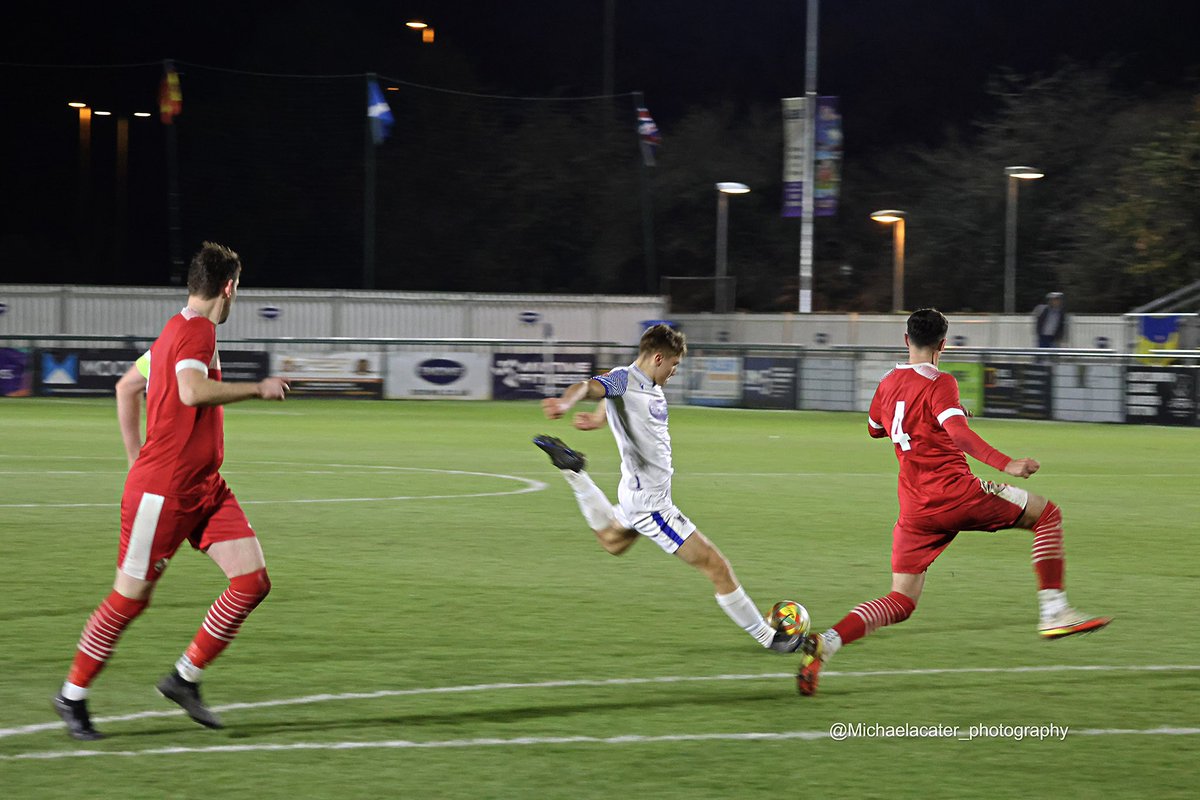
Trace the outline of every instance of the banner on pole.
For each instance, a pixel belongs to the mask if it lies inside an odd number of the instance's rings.
[[[784,149],[783,160],[783,217],[798,217],[802,216],[803,194],[803,181],[807,150],[805,107],[805,98],[801,97],[782,98],[783,136]]]
[[[842,129],[837,97],[824,96],[817,99],[815,130],[814,216],[836,216],[840,181],[842,153]]]

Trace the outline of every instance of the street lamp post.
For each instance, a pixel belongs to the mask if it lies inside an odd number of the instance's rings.
[[[819,0],[807,0],[805,64],[805,154],[803,168],[802,203],[800,243],[799,284],[798,312],[811,314],[813,287],[813,237],[814,191],[815,128],[817,93],[818,28]]]
[[[120,270],[124,265],[126,235],[128,224],[129,119],[127,114],[119,112],[116,116],[115,199],[113,223],[114,227],[114,256],[116,268]],[[91,137],[93,118],[105,118],[114,116],[112,111],[92,109],[86,102],[72,101],[67,105],[79,112],[79,214],[81,222],[81,232],[86,250],[90,252],[91,220]],[[132,114],[136,118],[149,118],[151,113],[139,111]]]
[[[893,269],[892,312],[898,312],[904,311],[904,268],[905,246],[905,222],[906,214],[903,210],[889,209],[877,211],[871,214],[871,219],[883,223],[893,225]]]
[[[1018,182],[1022,180],[1034,180],[1044,177],[1044,173],[1032,167],[1026,166],[1009,166],[1004,169],[1007,177],[1006,240],[1005,249],[1004,294],[1004,313],[1009,314],[1015,313],[1016,275],[1017,204],[1018,194]]]
[[[88,212],[90,207],[91,135],[92,109],[82,102],[74,101],[68,103],[69,107],[76,109],[78,113],[78,181],[77,206],[77,224],[81,243],[86,238],[85,233],[88,226]]]
[[[751,190],[746,184],[734,182],[718,182],[715,186],[718,194],[717,215],[715,309],[715,313],[729,313],[732,309],[732,301],[727,284],[727,258],[728,198],[730,194],[745,194]]]

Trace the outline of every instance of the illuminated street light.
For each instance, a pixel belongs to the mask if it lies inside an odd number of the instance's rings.
[[[906,213],[900,210],[892,209],[878,210],[871,214],[871,219],[881,223],[893,225],[893,293],[892,312],[901,312],[904,308],[904,287],[905,223]]]
[[[88,237],[91,217],[91,138],[93,117],[114,117],[113,111],[94,110],[83,101],[70,101],[68,107],[78,110],[79,130],[79,181],[78,214],[81,237]],[[129,119],[124,111],[116,115],[115,202],[115,252],[118,263],[123,261],[127,224],[128,192]],[[151,112],[138,111],[131,114],[137,118],[150,118]]]
[[[1007,192],[1004,291],[1004,313],[1015,314],[1016,274],[1017,206],[1019,181],[1044,178],[1044,172],[1030,166],[1007,166],[1005,170],[1008,185]]]
[[[728,197],[732,194],[744,194],[750,192],[750,187],[745,184],[736,182],[719,182],[714,185],[718,192],[716,262],[715,311],[719,313],[729,313],[732,309],[732,300],[726,284],[727,270],[727,257]]]

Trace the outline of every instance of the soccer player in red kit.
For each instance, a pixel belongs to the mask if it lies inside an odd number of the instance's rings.
[[[1107,617],[1088,617],[1069,606],[1063,587],[1064,557],[1061,514],[1055,503],[1014,486],[978,478],[969,470],[964,453],[1011,477],[1027,478],[1039,470],[1039,463],[1031,458],[1013,459],[990,446],[969,428],[954,376],[938,371],[938,360],[945,347],[948,322],[937,309],[921,309],[908,317],[906,340],[910,360],[887,373],[880,382],[870,406],[867,431],[874,438],[891,438],[899,464],[899,518],[893,530],[892,563],[892,591],[886,596],[858,605],[826,633],[808,635],[800,647],[803,655],[796,683],[801,694],[814,695],[821,667],[840,648],[884,626],[902,622],[913,613],[922,592],[926,570],[961,530],[993,531],[1018,527],[1033,530],[1032,561],[1038,582],[1040,611],[1039,636],[1048,640],[1098,630],[1112,621]]]
[[[258,382],[222,383],[215,327],[227,320],[237,292],[242,265],[236,252],[207,241],[191,261],[188,276],[187,307],[170,319],[148,353],[147,378],[141,379],[133,368],[121,381],[117,392],[118,416],[131,457],[137,456],[127,476],[121,504],[121,532],[114,588],[86,622],[67,680],[52,701],[72,737],[86,741],[103,737],[92,725],[87,705],[89,686],[107,662],[125,628],[147,607],[157,582],[172,557],[185,540],[211,557],[229,579],[229,586],[213,604],[192,641],[169,674],[157,684],[159,692],[182,707],[194,721],[211,728],[222,727],[218,717],[202,702],[198,687],[205,667],[230,644],[245,619],[271,589],[261,546],[238,503],[218,471],[223,461],[223,405],[251,398],[282,401],[289,386],[277,376]],[[136,448],[141,386],[146,386],[146,442]]]

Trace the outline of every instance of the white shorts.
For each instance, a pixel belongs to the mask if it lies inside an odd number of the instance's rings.
[[[616,522],[624,528],[636,531],[652,540],[667,553],[673,554],[697,528],[676,506],[672,505],[660,511],[645,511],[628,509],[620,505],[614,505],[613,509]]]

